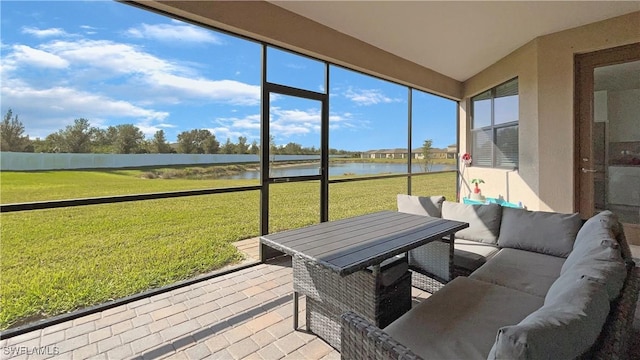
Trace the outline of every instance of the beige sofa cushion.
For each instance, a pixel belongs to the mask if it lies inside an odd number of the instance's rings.
[[[504,208],[502,214],[502,219],[498,243],[499,247],[532,251],[555,256],[567,257],[572,250],[576,236],[582,224],[579,214],[567,214],[537,211],[529,211],[524,209]]]
[[[469,223],[469,227],[460,231],[454,235],[458,238],[492,244],[496,244],[500,230],[502,215],[502,206],[495,204],[477,205],[473,205],[444,201],[442,208],[442,218],[450,220],[454,220]]]
[[[545,297],[549,289],[556,279],[560,276],[560,272],[565,259],[561,257],[557,257],[528,251],[505,248],[500,251],[472,274],[471,273],[470,278],[488,282],[518,290],[543,298]]]
[[[442,204],[445,200],[445,196],[437,196],[425,197],[402,194],[397,194],[397,207],[399,212],[435,217],[441,217]]]
[[[567,258],[567,260],[563,266],[562,271],[564,273],[572,266],[587,258],[608,261],[622,259],[619,245],[615,238],[613,231],[617,223],[617,217],[610,211],[604,211],[592,217],[586,221],[578,233],[571,253]],[[616,249],[617,253],[611,253],[610,249]]]
[[[573,250],[562,267],[560,275],[565,276],[572,272],[575,279],[586,276],[605,285],[610,300],[614,300],[618,296],[627,275],[626,267],[622,257],[621,248],[615,238],[616,229],[619,223],[616,216],[611,211],[604,211],[587,220],[578,233]]]
[[[486,359],[494,342],[498,329],[504,326],[517,323],[543,305],[542,299],[519,291],[463,277],[457,277],[440,290],[409,311],[384,329],[386,333],[425,359]]]
[[[572,359],[585,353],[597,339],[606,320],[610,307],[609,301],[605,289],[597,282],[582,278],[553,289],[549,291],[551,299],[540,309],[532,313],[516,325],[503,327],[499,331],[494,345],[487,359]]]

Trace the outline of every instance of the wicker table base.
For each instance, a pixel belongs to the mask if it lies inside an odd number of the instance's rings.
[[[294,292],[306,295],[306,318],[307,328],[322,338],[335,348],[340,350],[340,337],[341,331],[340,318],[342,314],[350,310],[356,312],[380,328],[384,327],[399,317],[411,308],[411,273],[407,270],[390,284],[385,284],[385,270],[377,271],[362,270],[343,277],[323,267],[299,257],[293,256],[293,262]],[[295,315],[297,319],[297,307],[294,307]]]

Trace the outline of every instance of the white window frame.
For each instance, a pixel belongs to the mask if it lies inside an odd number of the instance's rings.
[[[474,96],[470,98],[471,110],[471,138],[471,154],[474,160],[473,166],[492,168],[513,169],[517,169],[519,165],[519,118],[512,121],[496,124],[495,113],[496,107],[495,102],[497,89],[512,82],[516,82],[516,93],[511,95],[518,95],[518,114],[519,112],[519,89],[518,78],[516,77]],[[499,148],[500,140],[498,133],[501,130],[515,129],[516,134],[515,152],[512,145],[511,157],[507,156],[512,161],[501,161]],[[484,126],[476,127],[474,123],[475,108],[475,100],[481,96],[484,98],[480,100],[490,100],[490,124]],[[477,147],[476,140],[477,136],[483,132],[489,134],[488,145],[490,154],[481,156]],[[490,164],[486,162],[488,157],[490,160]]]

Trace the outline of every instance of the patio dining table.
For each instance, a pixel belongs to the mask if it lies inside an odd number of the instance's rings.
[[[468,223],[392,211],[382,211],[374,213],[317,224],[301,228],[265,235],[260,238],[261,243],[293,257],[294,313],[294,328],[298,329],[298,298],[301,291],[307,298],[307,328],[324,337],[333,346],[339,348],[339,315],[347,310],[352,310],[367,316],[378,326],[384,326],[410,308],[411,300],[409,272],[403,267],[405,286],[399,283],[385,284],[383,278],[385,265],[381,266],[383,262],[429,242],[450,236],[449,268],[453,258],[453,244],[456,232],[468,227]],[[329,330],[316,328],[328,322]],[[406,256],[398,261],[407,261]]]

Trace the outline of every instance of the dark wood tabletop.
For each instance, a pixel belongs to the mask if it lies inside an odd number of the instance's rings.
[[[307,227],[265,235],[260,238],[261,243],[290,255],[305,257],[344,276],[373,265],[377,265],[386,259],[405,252],[434,240],[450,235],[469,226],[468,223],[391,211],[383,211],[370,214],[312,225]]]

